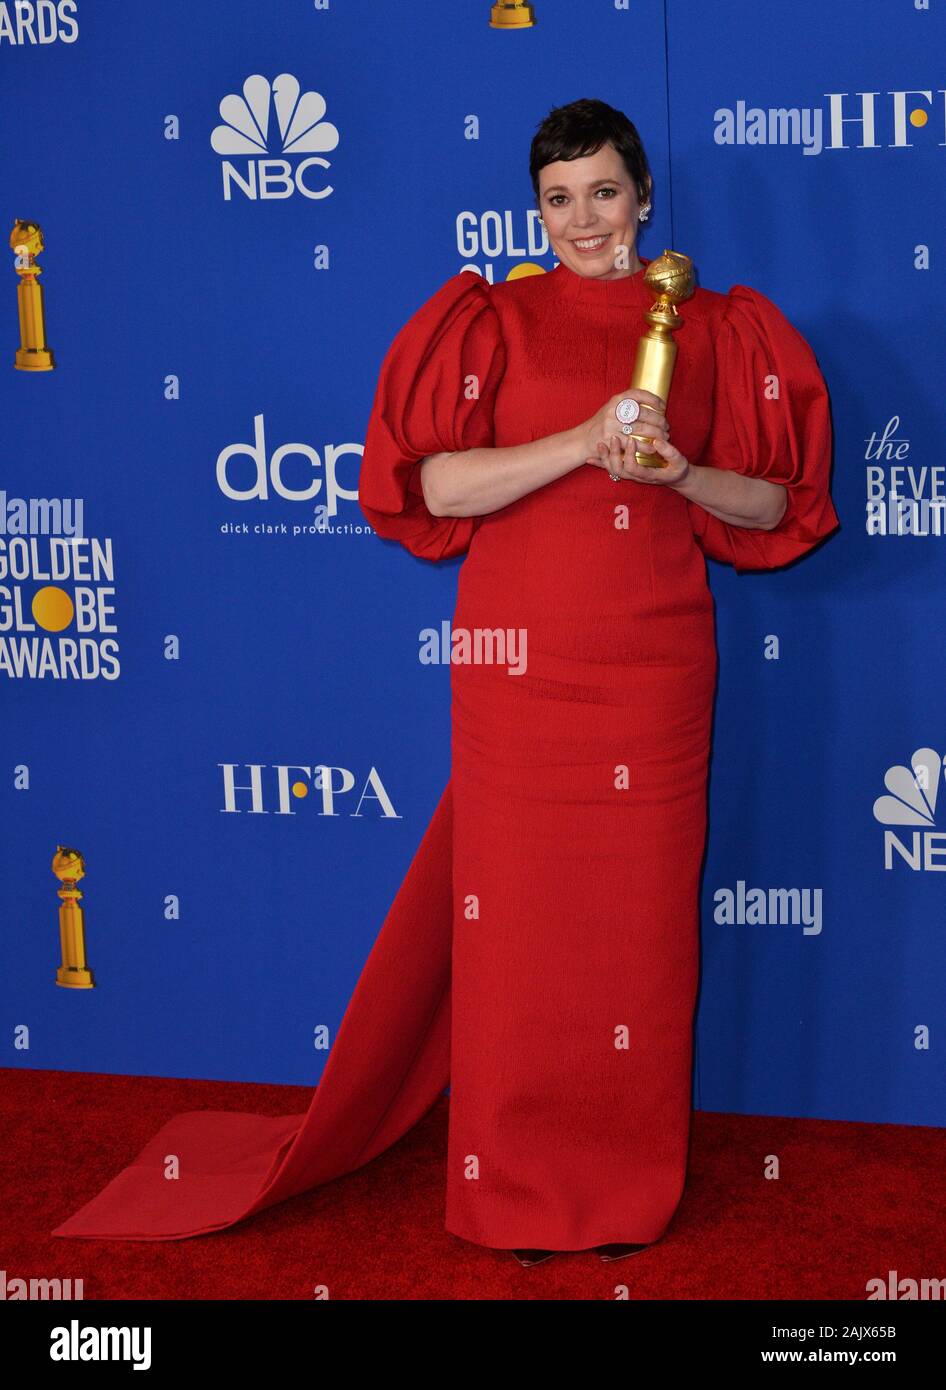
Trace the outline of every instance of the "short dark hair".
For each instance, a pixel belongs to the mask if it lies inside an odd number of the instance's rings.
[[[594,154],[606,143],[610,143],[621,157],[628,172],[636,187],[639,202],[647,202],[651,177],[648,161],[637,129],[624,113],[597,99],[580,99],[551,110],[538,126],[530,148],[530,173],[537,206],[540,200],[538,171],[546,165],[560,160],[570,160]]]

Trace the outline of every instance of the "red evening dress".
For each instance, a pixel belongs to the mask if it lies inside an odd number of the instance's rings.
[[[612,1242],[653,1242],[665,1232],[684,1190],[690,1117],[692,1042],[699,948],[698,885],[705,838],[707,777],[716,668],[714,613],[704,554],[745,571],[780,567],[807,552],[839,526],[828,488],[831,436],[827,391],[811,347],[767,297],[740,284],[724,294],[700,288],[679,310],[678,353],[667,413],[674,443],[690,461],[769,479],[787,488],[788,510],[773,531],[731,527],[665,486],[612,481],[605,469],[585,464],[491,515],[435,518],[425,507],[417,466],[429,453],[523,443],[576,426],[627,385],[649,297],[642,275],[599,281],[559,264],[553,271],[491,286],[475,272],[460,272],[445,282],[398,332],[383,362],[368,428],[359,486],[361,508],[378,533],[428,561],[462,554],[453,631],[501,630],[525,639],[523,671],[505,654],[451,663],[452,773],[364,967],[307,1113],[274,1117],[197,1110],[170,1119],[135,1160],[53,1234],[111,1239],[176,1239],[214,1231],[366,1164],[398,1139],[450,1088],[445,1225],[455,1235],[486,1246],[581,1249]],[[179,1177],[164,1177],[170,1154],[179,1157]]]

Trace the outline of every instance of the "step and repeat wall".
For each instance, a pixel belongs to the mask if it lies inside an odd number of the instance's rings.
[[[645,259],[672,248],[690,255],[706,288],[748,284],[772,298],[812,344],[831,392],[835,440],[832,492],[842,529],[788,570],[741,574],[709,561],[720,656],[702,915],[703,967],[693,1102],[712,1110],[941,1125],[946,1123],[946,820],[937,800],[946,752],[946,660],[940,634],[946,594],[942,363],[946,20],[936,4],[728,0],[723,9],[687,0],[535,0],[533,28],[492,28],[490,0],[416,6],[385,0],[161,0],[0,2],[1,199],[6,209],[0,491],[0,793],[6,939],[0,1065],[83,1071],[315,1084],[358,975],[450,774],[449,647],[431,662],[429,634],[449,631],[460,561],[433,565],[374,535],[358,507],[359,462],[380,362],[397,329],[446,279],[467,266],[494,282],[555,263],[534,206],[527,160],[534,128],[554,105],[596,96],[624,110],[640,130],[655,178],[653,212],[637,244]],[[19,369],[18,286],[39,265],[49,369]],[[79,903],[90,988],[60,987],[62,912],[68,954],[79,951]]]

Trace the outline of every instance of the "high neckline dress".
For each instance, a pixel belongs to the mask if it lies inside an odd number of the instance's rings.
[[[428,562],[461,555],[453,633],[469,634],[468,659],[451,662],[451,775],[371,951],[306,1114],[270,1117],[204,1111],[174,1117],[108,1186],[54,1231],[55,1235],[110,1239],[178,1239],[219,1229],[370,1162],[405,1133],[450,1086],[445,1225],[451,1234],[488,1247],[578,1250],[610,1242],[653,1242],[667,1231],[684,1191],[691,1104],[692,1044],[699,955],[699,879],[705,841],[707,777],[717,660],[706,556],[744,571],[779,568],[811,550],[839,526],[828,489],[831,440],[827,391],[811,347],[771,300],[741,284],[724,294],[701,288],[684,304],[668,412],[674,444],[693,462],[767,478],[786,487],[789,505],[776,529],[732,527],[663,486],[611,481],[606,470],[586,464],[497,512],[477,517],[435,517],[426,508],[418,468],[431,453],[513,445],[572,428],[628,383],[648,301],[644,263],[635,275],[596,281],[567,267],[494,285],[468,270],[451,277],[409,318],[384,356],[367,430],[359,487],[360,507],[379,535]],[[179,1156],[180,1178],[164,1180],[166,1154]]]

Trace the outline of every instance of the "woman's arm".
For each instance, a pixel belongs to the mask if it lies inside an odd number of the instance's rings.
[[[420,474],[426,505],[433,516],[480,516],[498,510],[571,471],[585,460],[577,430],[569,430],[520,445],[505,447],[480,447],[453,453],[444,452],[432,455],[421,461]]]
[[[787,507],[788,497],[786,487],[760,478],[753,478],[730,470],[691,464],[681,482],[670,485],[678,492],[724,522],[741,527],[765,530],[772,530],[779,524]]]

